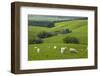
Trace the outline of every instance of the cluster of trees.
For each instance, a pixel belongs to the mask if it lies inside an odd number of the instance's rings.
[[[67,34],[73,32],[71,30],[67,29],[62,29],[62,30],[51,32],[45,32],[47,31],[40,32],[37,36],[40,38],[46,38],[58,35],[59,34]]]
[[[68,36],[63,39],[64,43],[72,43],[79,44],[80,43],[79,39],[75,37],[70,37]]]
[[[35,26],[47,27],[50,28],[55,26],[53,22],[49,21],[35,21],[29,20],[28,23],[28,25]]]
[[[59,34],[67,34],[73,32],[71,30],[67,29],[63,29],[58,31],[52,32],[48,32],[44,31],[37,34],[37,37],[32,40],[29,40],[29,44],[38,44],[43,43],[43,39],[46,38],[58,35]],[[64,43],[79,43],[79,40],[77,38],[73,37],[66,37],[63,39]]]
[[[53,32],[49,32],[43,31],[44,32],[40,32],[37,36],[40,38],[46,38],[51,37],[56,35],[57,34]]]
[[[37,37],[34,37],[28,40],[29,45],[30,44],[38,44],[43,43],[43,40]]]

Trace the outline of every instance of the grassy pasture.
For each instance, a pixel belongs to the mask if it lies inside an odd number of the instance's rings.
[[[51,32],[54,31],[58,31],[62,29],[68,28],[68,29],[72,30],[72,33],[66,34],[59,34],[55,36],[43,39],[44,41],[44,43],[38,44],[28,44],[28,60],[46,60],[61,59],[70,59],[83,58],[87,58],[88,56],[88,52],[87,48],[88,44],[87,41],[88,43],[88,35],[87,30],[88,32],[87,20],[73,20],[71,21],[67,21],[55,23],[55,27],[50,28],[46,27],[33,26],[29,26],[28,29],[28,40],[32,40],[33,38],[37,36],[37,34],[43,31]],[[67,37],[68,36],[73,36],[79,39],[80,43],[80,44],[65,43],[63,42],[63,38]],[[74,54],[76,53],[73,53],[69,52],[69,48],[73,48],[77,49],[78,53]],[[62,47],[67,47],[67,49],[66,49],[64,54],[61,54],[60,52],[60,48]],[[36,50],[37,50],[37,49],[33,47],[37,47],[40,48],[40,52],[38,54]],[[54,46],[57,46],[56,50],[55,48],[54,50]]]

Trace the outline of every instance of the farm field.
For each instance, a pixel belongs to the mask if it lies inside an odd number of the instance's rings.
[[[76,20],[66,21],[58,22],[54,23],[54,27],[49,28],[47,27],[37,26],[29,25],[28,28],[28,59],[29,61],[36,60],[48,60],[63,59],[71,59],[86,58],[88,57],[88,52],[87,47],[88,49],[87,45],[88,46],[88,20],[86,19],[78,19]],[[51,32],[55,34],[55,35],[49,37],[43,38],[42,37],[43,42],[39,43],[38,44],[33,42],[32,44],[32,40],[36,39],[39,33],[40,34],[41,32],[45,32],[43,31],[47,32]],[[70,43],[68,43],[64,42],[64,38],[66,38],[67,37],[74,37],[78,39],[78,42],[76,43],[71,42],[73,43],[68,42]],[[60,31],[64,29],[68,29],[72,31],[68,33],[61,33]],[[73,48],[77,50],[77,52],[70,52],[70,48]],[[62,52],[64,53],[61,53],[61,48],[63,47],[67,48]],[[39,48],[39,51],[37,51],[37,48]],[[54,33],[56,32],[57,34]]]

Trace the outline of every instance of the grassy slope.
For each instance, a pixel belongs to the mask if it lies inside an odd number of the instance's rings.
[[[36,35],[36,34],[42,31],[55,31],[60,30],[66,28],[70,28],[68,29],[72,30],[72,33],[61,35],[61,34],[57,36],[46,38],[44,43],[42,44],[33,44],[29,45],[29,49],[28,49],[29,51],[28,56],[29,60],[39,60],[54,59],[59,59],[68,58],[66,59],[73,58],[86,58],[87,56],[87,49],[86,51],[87,45],[87,20],[73,20],[75,21],[61,22],[54,24],[57,26],[52,28],[42,27],[30,26],[29,29],[28,33],[29,39],[32,39],[34,35],[35,37]],[[79,39],[81,43],[79,44],[64,44],[62,40],[65,36],[66,37],[67,36],[74,36],[78,38],[79,38]],[[70,53],[67,49],[66,52],[68,52],[63,55],[60,54],[60,48],[62,47],[75,48],[79,51],[78,54],[74,54]],[[41,48],[41,53],[37,54],[36,49],[33,47],[36,46],[40,48]],[[56,44],[57,48],[58,49],[54,49],[53,46],[55,46]],[[51,47],[48,47],[49,46]]]

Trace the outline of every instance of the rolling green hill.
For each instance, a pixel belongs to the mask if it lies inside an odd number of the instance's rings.
[[[73,32],[66,34],[60,34],[50,37],[42,39],[45,41],[43,43],[39,44],[29,44],[28,47],[28,60],[45,60],[60,59],[68,59],[81,58],[85,58],[89,57],[87,55],[88,35],[88,28],[87,24],[88,24],[87,20],[73,20],[71,21],[67,21],[55,23],[55,27],[50,28],[46,27],[33,26],[29,26],[28,29],[28,41],[33,39],[37,37],[37,34],[43,31],[51,32],[56,31],[60,31],[58,30],[64,29],[66,28],[71,30]],[[63,38],[68,37],[66,36],[70,36],[78,38],[80,42],[79,44],[65,43],[63,42]],[[65,52],[63,56],[60,52],[60,48],[62,47],[66,47],[69,48],[66,50],[66,54]],[[74,48],[78,50],[78,53],[74,54],[75,53],[70,53],[69,50],[67,50],[70,48]],[[33,47],[37,47],[40,48],[40,53],[37,53],[36,48]],[[52,48],[55,46],[57,46],[57,49]]]

